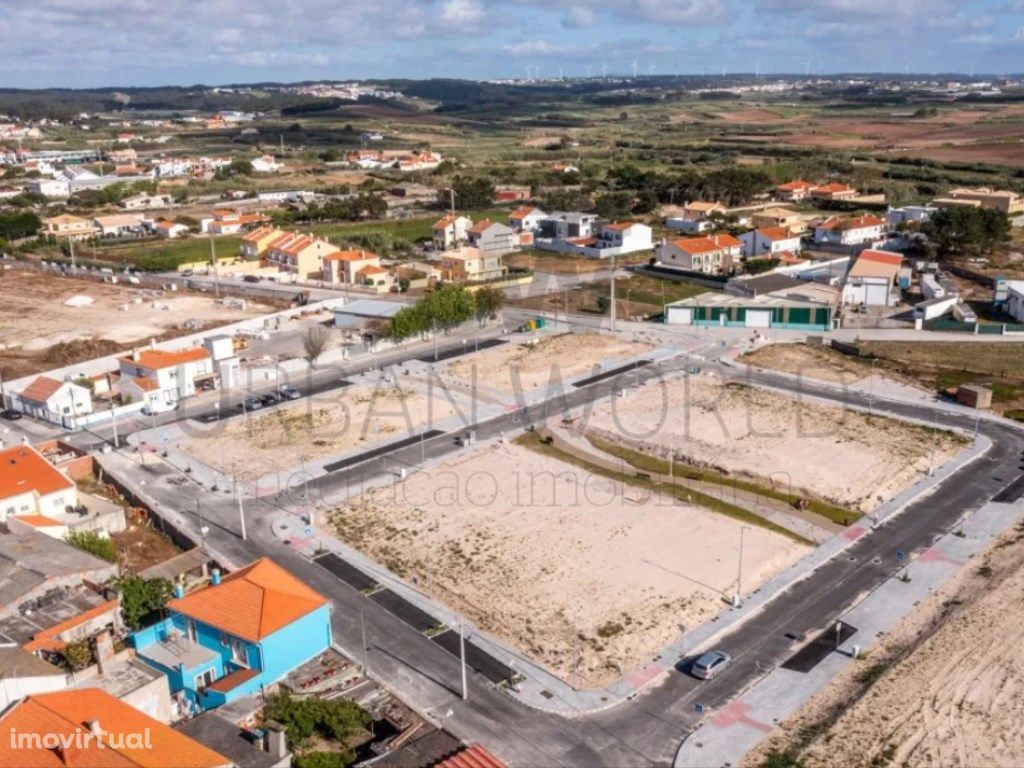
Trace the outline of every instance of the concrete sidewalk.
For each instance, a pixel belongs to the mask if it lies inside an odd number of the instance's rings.
[[[965,519],[962,531],[947,534],[908,565],[910,581],[893,576],[840,618],[857,629],[855,633],[807,673],[803,673],[778,667],[752,686],[743,694],[704,721],[680,746],[674,765],[685,768],[706,768],[712,766],[735,766],[781,722],[791,715],[848,665],[858,663],[853,658],[854,645],[863,653],[875,645],[879,636],[897,625],[918,603],[940,587],[974,557],[986,550],[996,538],[1016,524],[1024,515],[1024,502],[1005,504],[991,502]]]

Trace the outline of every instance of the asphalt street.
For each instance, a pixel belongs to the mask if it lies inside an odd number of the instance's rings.
[[[526,707],[472,674],[468,702],[459,697],[459,664],[455,658],[378,604],[280,541],[268,530],[271,519],[301,511],[296,499],[284,494],[277,498],[247,501],[248,541],[240,541],[237,509],[231,500],[209,501],[196,485],[165,486],[151,478],[144,490],[164,508],[179,511],[196,530],[195,500],[202,497],[210,549],[238,563],[269,554],[334,601],[334,630],[337,643],[357,658],[361,652],[359,616],[365,618],[370,671],[392,689],[463,738],[484,742],[515,765],[669,765],[679,744],[698,722],[694,704],[713,709],[729,701],[762,675],[791,656],[799,644],[794,638],[809,637],[831,625],[859,596],[879,585],[901,567],[895,553],[919,551],[956,524],[963,513],[977,508],[1016,482],[1022,473],[1023,432],[1002,423],[982,420],[977,428],[994,443],[987,454],[961,469],[932,493],[910,504],[901,514],[860,539],[809,578],[793,585],[754,617],[722,637],[718,645],[732,655],[735,663],[714,681],[702,682],[678,671],[629,701],[603,712],[567,719]],[[623,388],[661,376],[663,371],[683,367],[679,361],[648,366],[582,387],[567,386],[561,396],[477,423],[474,427],[479,440],[510,433],[569,409],[582,408]],[[459,449],[449,432],[326,475],[310,483],[310,493],[330,497],[404,465],[415,468],[424,458],[439,458]],[[928,406],[886,402],[873,407],[898,415],[973,430],[974,418],[936,411]],[[836,390],[765,373],[751,373],[749,382],[836,401]],[[839,400],[867,408],[867,397],[847,392]],[[132,462],[128,480],[135,483],[147,477],[144,470]]]

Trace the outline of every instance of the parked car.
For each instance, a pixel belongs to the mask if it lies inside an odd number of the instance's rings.
[[[175,401],[171,403],[160,401],[155,403],[144,405],[140,412],[144,415],[151,416],[180,409],[180,401]]]
[[[264,404],[261,398],[254,396],[245,398],[240,404],[239,408],[242,412],[258,410],[262,409]]]
[[[270,391],[261,396],[262,403],[267,406],[273,405],[282,402],[282,396],[278,392]]]
[[[14,421],[18,420],[22,418],[22,413],[19,411],[11,409],[7,409],[0,411],[0,417],[10,421]]]
[[[249,283],[258,283],[263,279],[257,275],[246,275],[243,277],[243,281]]]
[[[709,680],[716,676],[731,664],[731,656],[723,651],[710,651],[705,653],[695,660],[691,669],[691,674],[699,679]]]
[[[289,400],[296,400],[302,397],[301,393],[293,386],[289,384],[284,384],[279,387],[279,391],[283,398]]]

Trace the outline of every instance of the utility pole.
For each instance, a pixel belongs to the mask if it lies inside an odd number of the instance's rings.
[[[215,243],[213,233],[210,231],[210,240],[211,266],[214,272],[215,294],[219,299],[219,272],[215,249]]]
[[[69,243],[71,263],[72,268],[75,269],[76,267],[74,245],[74,237],[69,238]]]
[[[366,633],[364,615],[362,610],[360,610],[360,619],[362,642],[362,672],[365,677],[368,669],[367,658],[368,651],[367,650]]]
[[[240,487],[236,477],[233,473],[232,478],[238,508],[240,525],[241,538],[243,541],[247,539],[247,534],[245,525],[243,504]]]
[[[614,332],[616,329],[616,294],[615,285],[616,259],[614,252],[611,257],[610,299],[610,330]]]
[[[112,422],[114,446],[117,450],[120,446],[117,425],[117,415],[113,400],[110,401],[110,410]],[[1,396],[0,400],[2,400]]]
[[[747,526],[741,526],[740,533],[740,541],[738,563],[738,571],[736,589],[733,600],[733,607],[739,608],[741,604],[742,574],[742,566],[744,546],[744,534]]]
[[[465,654],[465,647],[464,624],[460,618],[459,625],[460,655],[462,690],[462,700],[468,700],[468,695],[467,672]]]

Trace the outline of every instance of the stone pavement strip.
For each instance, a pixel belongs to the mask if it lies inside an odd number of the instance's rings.
[[[841,646],[806,673],[776,668],[719,711],[709,716],[680,746],[674,765],[680,767],[738,766],[748,751],[758,745],[773,728],[788,717],[820,690],[839,672],[853,661],[853,646],[863,651],[873,646],[880,634],[891,629],[923,599],[940,587],[971,559],[988,548],[992,541],[1024,517],[1024,502],[1009,504],[991,502],[965,519],[962,532],[949,533],[909,564],[909,582],[894,575],[843,616],[841,620],[857,629]]]

